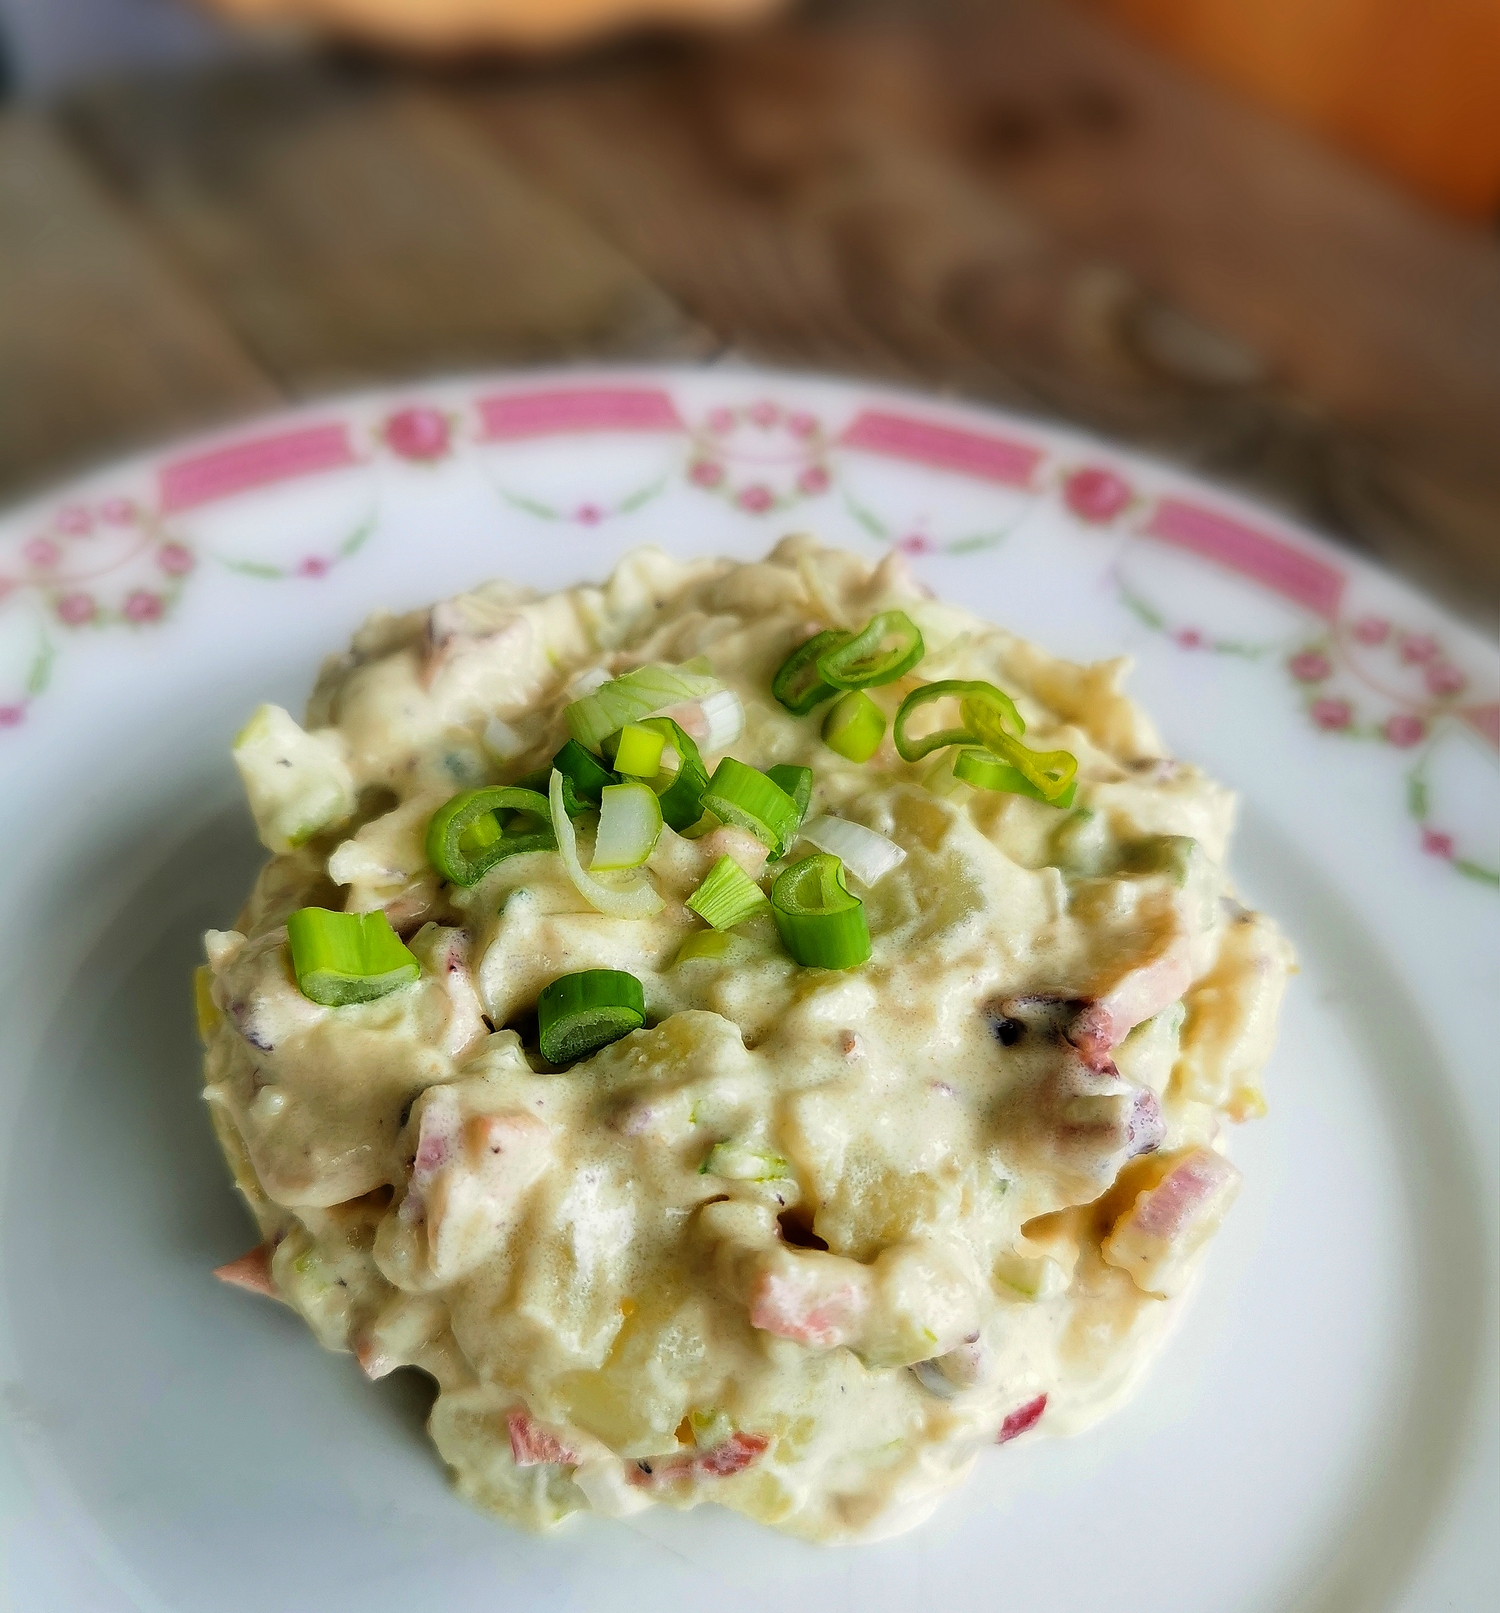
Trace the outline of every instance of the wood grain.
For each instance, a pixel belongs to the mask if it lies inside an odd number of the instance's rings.
[[[1492,611],[1499,586],[1500,253],[1488,239],[1439,222],[1313,143],[1211,93],[1068,9],[1018,0],[948,1],[915,14],[908,6],[787,24],[731,46],[708,44],[647,60],[602,61],[558,78],[466,86],[475,119],[527,170],[562,193],[697,316],[752,358],[916,380],[1039,411],[1117,435],[1233,481],[1383,555],[1472,614]]]
[[[712,344],[635,267],[556,201],[536,190],[429,95],[331,67],[283,65],[229,70],[155,85],[132,83],[78,97],[67,110],[69,128],[119,192],[162,238],[268,371],[297,393],[447,369],[593,356],[697,355]]]
[[[0,118],[0,496],[17,496],[95,457],[271,404],[278,392],[215,314],[153,250],[151,244],[109,200],[50,127],[35,115],[13,113]]]
[[[896,379],[1024,408],[1132,442],[1239,485],[1385,557],[1477,620],[1495,619],[1500,588],[1500,244],[1431,216],[1330,151],[1209,89],[1077,9],[1040,0],[826,0],[735,41],[641,42],[542,67],[493,62],[444,71],[310,57],[102,87],[72,99],[56,120],[116,199],[113,208],[42,124],[16,124],[0,189],[0,358],[8,353],[0,473],[111,445],[124,417],[159,432],[169,404],[196,421],[275,387],[292,394],[451,369],[573,358],[742,356],[772,363]],[[62,311],[29,321],[28,298]]]

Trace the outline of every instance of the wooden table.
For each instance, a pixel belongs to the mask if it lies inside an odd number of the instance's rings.
[[[13,497],[108,453],[321,391],[448,370],[585,358],[712,360],[720,356],[911,382],[1066,419],[1198,467],[1287,507],[1389,561],[1480,621],[1493,622],[1500,590],[1500,238],[1442,221],[1328,151],[1190,79],[1088,16],[1047,0],[868,0],[817,5],[747,38],[623,45],[559,64],[422,70],[351,57],[287,57],[91,88],[50,109],[0,116],[0,496]]]

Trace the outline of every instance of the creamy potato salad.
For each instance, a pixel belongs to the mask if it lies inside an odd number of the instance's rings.
[[[515,1524],[713,1501],[813,1541],[867,1540],[912,1526],[994,1443],[1077,1431],[1120,1401],[1167,1326],[1238,1184],[1225,1127],[1263,1112],[1259,1082],[1292,958],[1274,923],[1238,903],[1224,870],[1234,799],[1190,764],[1174,760],[1122,688],[1123,662],[1074,666],[925,593],[893,557],[877,566],[796,538],[756,565],[632,553],[607,582],[542,596],[498,582],[411,615],[374,617],[322,671],[302,725],[274,706],[256,712],[234,750],[269,859],[234,930],[209,933],[198,985],[210,1113],[263,1242],[219,1274],[295,1306],[326,1348],[351,1351],[372,1379],[411,1364],[437,1381],[430,1433],[465,1496]]]

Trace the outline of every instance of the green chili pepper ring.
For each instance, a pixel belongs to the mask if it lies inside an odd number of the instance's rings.
[[[484,788],[460,793],[441,806],[430,820],[426,838],[426,852],[429,863],[444,878],[461,887],[475,884],[492,866],[507,857],[525,852],[556,849],[548,799],[533,791],[513,786]],[[541,826],[514,832],[507,825],[522,814],[540,821]],[[501,823],[500,814],[507,814],[508,823]]]
[[[926,648],[920,631],[905,611],[894,610],[881,613],[872,618],[860,632],[837,645],[831,645],[817,655],[817,673],[824,682],[837,689],[851,690],[885,685],[902,677],[923,658]],[[886,648],[887,641],[893,639],[895,643]]]

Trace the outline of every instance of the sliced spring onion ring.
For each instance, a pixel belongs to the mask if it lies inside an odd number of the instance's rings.
[[[743,705],[735,691],[719,689],[701,699],[672,706],[656,714],[677,721],[703,749],[711,754],[724,752],[743,734],[745,719]]]
[[[458,886],[471,886],[501,859],[525,852],[553,849],[556,845],[547,798],[532,790],[513,787],[492,787],[462,792],[443,804],[429,821],[425,846],[428,862],[443,878]]]
[[[703,807],[724,822],[743,828],[754,834],[766,844],[773,856],[782,856],[801,818],[793,799],[763,773],[731,757],[723,757],[702,797]]]
[[[991,700],[1001,715],[1015,725],[1011,730],[1017,738],[1025,731],[1025,724],[1010,698],[987,682],[952,680],[942,680],[924,685],[907,696],[898,710],[893,729],[893,739],[899,755],[907,762],[915,762],[935,750],[954,744],[978,744],[980,738],[967,726],[970,716],[969,701]],[[959,699],[962,719],[966,726],[939,730],[914,738],[908,732],[911,716],[922,707],[945,698]]]
[[[578,856],[575,830],[565,808],[563,789],[564,775],[554,768],[549,785],[549,799],[558,851],[571,881],[583,897],[597,910],[616,917],[647,918],[660,911],[665,904],[643,869],[626,882],[607,883],[583,869]]]
[[[1057,803],[1073,784],[1077,769],[1077,759],[1068,751],[1037,752],[1020,743],[1017,732],[1024,732],[1024,726],[1012,703],[1003,697],[1015,724],[1007,720],[1007,713],[987,695],[984,699],[966,698],[961,707],[964,718],[984,747],[1017,770],[1050,803]]]
[[[617,775],[601,763],[598,758],[574,739],[569,739],[554,756],[551,766],[562,772],[571,785],[575,799],[584,805],[598,806],[602,789],[619,781]],[[570,816],[578,815],[569,805]],[[548,785],[544,782],[540,787],[545,790]]]
[[[663,819],[658,797],[648,784],[637,780],[605,787],[602,793],[599,822],[590,872],[622,871],[639,867],[651,855],[661,834]]]
[[[848,642],[853,635],[843,630],[827,629],[811,637],[791,653],[779,668],[772,681],[772,696],[787,710],[797,716],[807,715],[821,702],[833,696],[835,688],[824,679],[818,668],[818,658]]]
[[[347,913],[307,906],[292,913],[287,922],[290,955],[299,990],[310,1000],[326,1006],[341,1006],[374,1000],[418,979],[421,964],[394,933],[385,912]]]
[[[607,737],[643,717],[682,703],[699,700],[720,690],[719,680],[707,674],[662,666],[644,666],[609,681],[564,709],[564,717],[572,737],[589,750],[599,751]]]
[[[797,809],[799,823],[805,818],[810,802],[814,777],[811,768],[790,764],[778,764],[764,770],[767,777],[791,797]]]
[[[566,812],[570,819],[575,819],[586,812],[597,810],[597,799],[591,800],[581,799],[572,777],[564,770],[563,775],[563,793]],[[532,791],[547,797],[554,765],[550,764],[520,778],[513,787]],[[612,773],[608,775],[608,782],[617,782]]]
[[[562,976],[543,989],[538,998],[539,1043],[542,1056],[554,1066],[568,1065],[587,1057],[645,1023],[644,995],[640,981],[628,972],[608,970],[589,970]]]
[[[821,853],[791,865],[776,878],[771,894],[773,916],[783,942],[794,959],[803,966],[847,969],[863,963],[870,957],[871,945],[862,902],[847,891],[839,857]]]
[[[864,628],[841,644],[830,646],[817,656],[817,673],[823,682],[837,689],[859,689],[884,685],[896,681],[918,663],[926,653],[921,631],[904,611],[893,610],[880,613],[871,619]]]
[[[840,817],[822,815],[801,826],[800,835],[816,847],[839,858],[847,872],[868,889],[905,860],[906,851],[887,837],[865,826]]]
[[[982,748],[959,750],[952,763],[952,777],[966,783],[990,790],[1021,795],[1061,808],[1072,806],[1076,791],[1076,778],[1070,778],[1060,793],[1049,798],[1016,767]]]
[[[825,717],[822,729],[822,738],[825,745],[850,761],[861,763],[868,761],[879,747],[885,732],[887,718],[868,694],[861,690],[850,690],[842,695]]]
[[[989,682],[942,681],[926,685],[906,697],[897,714],[893,735],[898,753],[908,762],[914,762],[938,748],[955,744],[986,749],[996,760],[1008,764],[1039,792],[1039,799],[1056,804],[1075,781],[1077,759],[1067,751],[1035,752],[1020,742],[1027,725],[1012,699]],[[914,738],[909,733],[910,718],[924,705],[948,697],[958,698],[963,728],[940,730]]]
[[[702,882],[686,900],[686,905],[715,930],[728,930],[752,917],[766,904],[767,898],[761,889],[730,856],[719,857]]]
[[[616,772],[624,776],[641,779],[652,779],[660,772],[666,741],[661,733],[637,724],[627,724],[615,738],[613,759]]]
[[[709,929],[692,932],[683,942],[674,959],[674,965],[698,959],[720,960],[745,944],[741,939],[727,932]]]
[[[675,772],[660,773],[651,782],[659,797],[664,822],[675,831],[681,832],[699,821],[703,814],[702,796],[709,783],[709,777],[696,744],[677,722],[671,718],[658,716],[643,719],[640,726],[663,735],[664,753],[669,746],[678,759]]]

